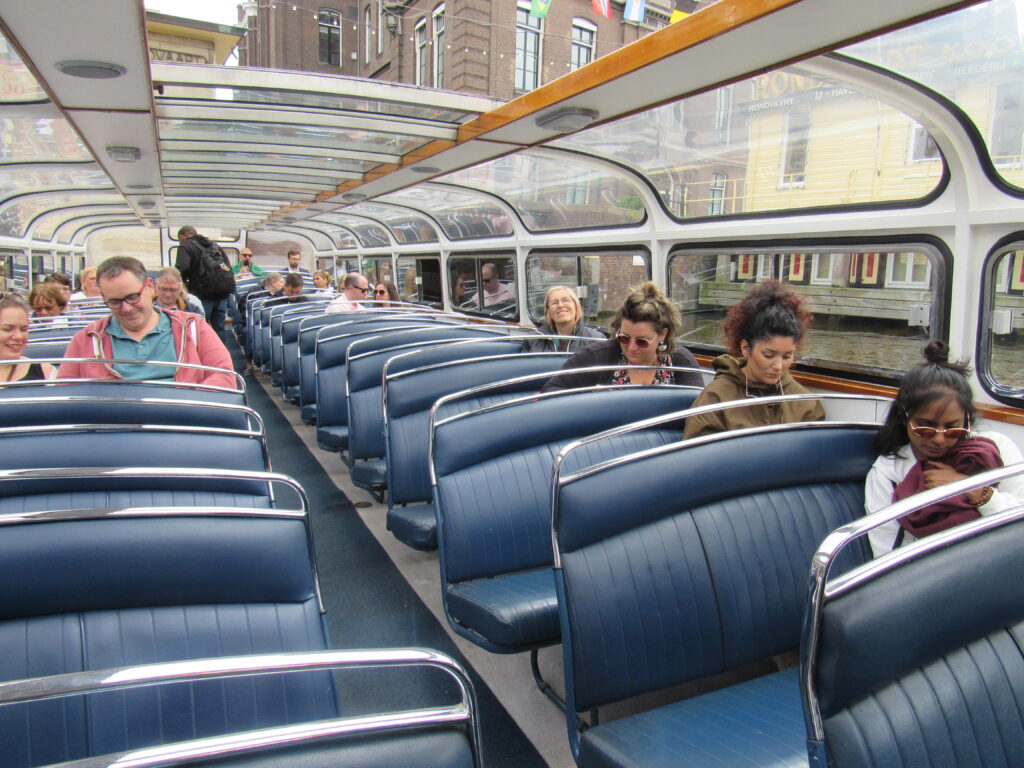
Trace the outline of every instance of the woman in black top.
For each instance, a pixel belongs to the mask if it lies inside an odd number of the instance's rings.
[[[28,342],[29,314],[27,305],[16,295],[11,294],[0,299],[0,385],[16,381],[52,379],[56,376],[56,369],[51,365],[31,362],[22,355]]]

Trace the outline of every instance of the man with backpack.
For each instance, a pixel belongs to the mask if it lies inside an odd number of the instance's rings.
[[[202,302],[208,321],[223,342],[225,336],[225,323],[229,298],[234,291],[234,277],[228,258],[222,249],[203,235],[199,235],[194,227],[187,225],[180,228],[177,235],[180,244],[175,263],[190,292],[198,297]]]

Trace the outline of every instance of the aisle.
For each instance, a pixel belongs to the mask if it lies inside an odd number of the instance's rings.
[[[338,648],[363,648],[397,646],[418,646],[438,649],[458,659],[471,673],[479,701],[483,756],[487,767],[544,768],[548,764],[466,659],[442,625],[405,578],[319,461],[344,467],[335,455],[314,456],[300,432],[313,433],[307,425],[292,426],[297,420],[297,409],[282,402],[277,391],[263,389],[269,382],[264,376],[246,377],[249,404],[265,421],[273,470],[293,476],[308,492],[320,578],[332,646]],[[343,702],[346,713],[356,713],[355,702],[398,708],[409,705],[410,698],[417,706],[451,701],[451,692],[438,685],[440,678],[434,673],[417,670],[402,670],[389,674],[387,685],[379,684],[379,672],[365,671],[343,681],[350,694]],[[238,348],[231,344],[238,369]],[[551,717],[561,716],[552,706]]]

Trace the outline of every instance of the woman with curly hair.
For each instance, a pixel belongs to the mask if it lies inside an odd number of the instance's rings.
[[[812,317],[800,296],[783,288],[778,281],[771,280],[758,285],[728,311],[723,327],[728,353],[713,359],[715,378],[694,402],[694,407],[714,403],[787,394],[808,394],[807,390],[791,378],[789,371]],[[826,415],[818,401],[800,401],[788,403],[758,404],[727,409],[687,418],[685,438],[754,426],[822,420]]]
[[[678,308],[668,301],[654,283],[648,282],[641,285],[630,293],[611,321],[613,339],[595,343],[575,353],[561,368],[567,372],[554,377],[543,387],[541,391],[609,385],[661,385],[670,384],[700,386],[704,380],[699,372],[671,371],[670,367],[699,367],[689,350],[675,347],[681,324]],[[617,366],[613,370],[571,373],[571,369],[592,366]]]

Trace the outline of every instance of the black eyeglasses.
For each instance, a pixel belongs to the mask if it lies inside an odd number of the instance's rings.
[[[368,287],[364,287],[354,286],[356,290],[360,291],[364,294],[368,293],[372,290]]]
[[[639,349],[646,349],[653,343],[651,339],[640,337],[634,337],[624,334],[618,334],[615,338],[621,346],[627,347],[633,341]]]
[[[140,291],[120,298],[104,300],[104,304],[111,310],[117,310],[121,308],[124,303],[134,306],[139,304],[142,299],[142,292]]]

